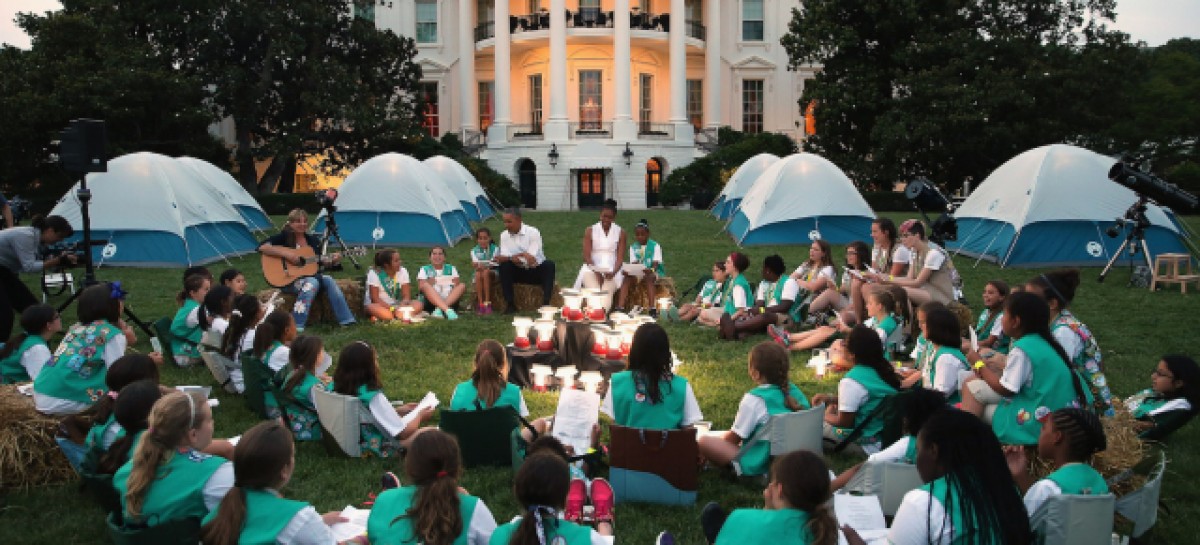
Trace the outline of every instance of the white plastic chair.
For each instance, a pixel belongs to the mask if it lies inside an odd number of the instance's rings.
[[[1132,535],[1135,539],[1139,538],[1147,532],[1157,521],[1159,503],[1163,477],[1167,463],[1165,452],[1161,452],[1159,460],[1142,488],[1124,495],[1115,502],[1115,511],[1135,523]]]
[[[822,454],[824,404],[810,409],[787,413],[776,414],[770,417],[767,423],[748,439],[744,441],[734,465],[740,475],[740,469],[737,462],[748,449],[764,440],[770,443],[770,455],[774,457],[800,450],[808,450],[818,454]]]
[[[1031,526],[1036,536],[1036,542],[1040,545],[1092,545],[1112,542],[1113,518],[1115,498],[1112,494],[1096,495],[1064,495],[1050,496],[1031,517]]]
[[[358,457],[362,454],[360,442],[360,430],[362,402],[357,398],[328,391],[322,388],[313,388],[313,398],[319,421],[325,431],[337,444],[346,455],[352,457]]]
[[[206,347],[202,344],[200,347],[200,352],[201,358],[205,365],[210,371],[215,381],[223,387],[230,383],[231,377],[229,370],[236,365],[222,354]]]
[[[907,492],[918,488],[924,484],[920,477],[915,465],[895,462],[865,462],[839,493],[850,493],[864,495],[875,495],[879,497],[882,510],[886,516],[894,516]]]

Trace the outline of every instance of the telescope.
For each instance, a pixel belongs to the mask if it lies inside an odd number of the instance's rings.
[[[1168,207],[1178,212],[1185,213],[1196,212],[1200,207],[1200,198],[1185,191],[1153,175],[1131,167],[1122,162],[1117,162],[1110,168],[1108,175],[1109,179],[1128,188],[1137,194],[1151,199],[1160,205]]]
[[[922,215],[930,226],[929,239],[940,245],[944,245],[945,241],[952,241],[957,239],[957,222],[952,213],[954,208],[953,204],[937,187],[934,183],[925,178],[919,178],[907,184],[904,192],[906,197]],[[936,220],[930,222],[927,212],[940,213]]]

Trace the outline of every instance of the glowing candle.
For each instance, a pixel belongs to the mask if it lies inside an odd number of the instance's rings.
[[[557,368],[554,373],[559,382],[560,387],[564,389],[573,389],[575,385],[574,377],[577,373],[576,367],[573,365],[568,365]]]
[[[607,351],[607,338],[611,330],[609,327],[602,325],[592,325],[591,329],[593,336],[593,341],[592,354],[598,357],[604,357]]]
[[[582,371],[580,375],[579,381],[583,383],[584,387],[584,390],[590,393],[596,393],[599,385],[603,380],[602,374],[597,371]]]
[[[599,322],[605,320],[607,303],[609,295],[607,291],[602,290],[598,290],[589,293],[587,296],[588,318],[593,321]]]
[[[622,346],[623,335],[621,331],[613,330],[608,335],[606,341],[607,346],[606,359],[613,360],[619,360],[623,357]]]
[[[529,332],[533,325],[533,319],[525,317],[518,317],[513,320],[512,324],[515,329],[515,335],[514,346],[519,349],[528,349],[531,344],[529,337]]]
[[[412,320],[413,310],[410,306],[400,306],[399,309],[401,313],[401,321],[404,323],[411,323]]]
[[[577,321],[583,318],[582,306],[583,304],[583,297],[579,291],[564,289],[560,292],[564,300],[564,305],[562,309],[562,315],[564,319],[571,321]]]
[[[621,354],[626,357],[629,353],[634,335],[640,324],[633,323],[621,326],[620,331],[621,342],[620,347]]]
[[[553,337],[556,326],[554,319],[539,319],[534,323],[534,327],[537,333],[537,350],[545,352],[553,350]]]
[[[555,314],[559,312],[559,310],[557,307],[549,306],[543,306],[538,309],[540,316],[539,320],[553,320]]]
[[[547,388],[547,379],[553,372],[551,368],[547,365],[541,364],[533,364],[530,368],[530,373],[533,377],[534,382],[533,387],[535,391],[544,392]]]

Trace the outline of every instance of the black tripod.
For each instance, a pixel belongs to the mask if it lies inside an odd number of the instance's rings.
[[[321,240],[320,247],[322,255],[326,254],[330,242],[334,242],[340,246],[343,256],[349,258],[356,270],[360,270],[361,266],[340,235],[336,221],[335,215],[337,207],[331,203],[327,203],[324,207],[326,213],[325,220],[325,231]],[[341,270],[341,264],[331,267],[331,270]]]
[[[1134,259],[1139,250],[1148,269],[1152,269],[1150,251],[1145,238],[1145,230],[1152,224],[1146,216],[1147,205],[1150,199],[1143,196],[1128,209],[1123,217],[1117,219],[1117,223],[1107,229],[1106,234],[1111,237],[1117,237],[1121,230],[1132,225],[1125,239],[1109,261],[1098,277],[1098,282],[1102,282],[1125,250],[1128,249],[1129,255],[1130,281],[1129,285],[1133,286]]]
[[[107,246],[108,240],[92,240],[89,210],[89,205],[92,195],[86,184],[86,174],[80,174],[78,195],[83,225],[82,230],[83,235],[81,259],[85,268],[85,275],[82,288],[74,293],[64,302],[57,309],[60,314],[73,303],[77,300],[84,290],[99,283],[95,276],[95,270],[92,257],[91,248],[95,246]],[[137,317],[131,310],[127,303],[123,307],[125,316],[147,334],[148,337],[153,337],[154,333],[149,326]]]

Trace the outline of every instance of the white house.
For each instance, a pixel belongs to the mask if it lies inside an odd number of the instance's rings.
[[[716,128],[725,125],[747,132],[773,131],[802,138],[804,122],[798,99],[815,68],[787,71],[787,54],[779,43],[800,0],[381,0],[355,12],[374,21],[377,27],[415,38],[423,74],[421,90],[427,101],[423,124],[432,137],[455,132],[495,169],[514,181],[526,206],[554,211],[596,206],[611,196],[624,208],[656,206],[659,184],[672,169],[687,165],[715,144]]]

